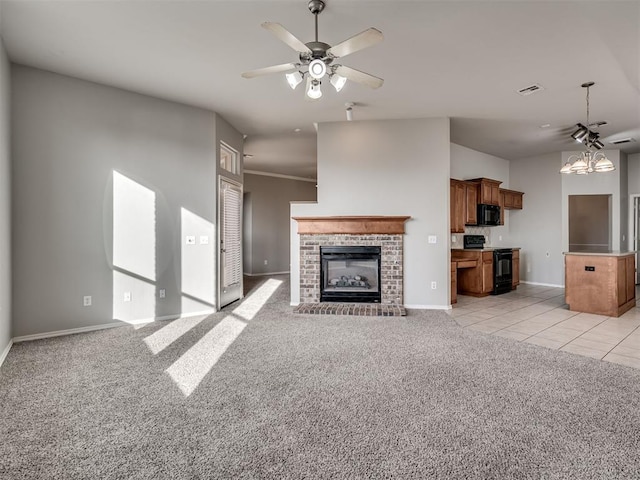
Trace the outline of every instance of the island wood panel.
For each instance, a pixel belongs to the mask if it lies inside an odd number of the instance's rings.
[[[633,276],[628,274],[629,268],[634,268],[635,260],[632,254],[624,257],[591,255],[565,255],[565,299],[571,310],[589,313],[618,317],[635,306],[635,285],[633,281]],[[629,286],[629,280],[633,285],[633,292]]]

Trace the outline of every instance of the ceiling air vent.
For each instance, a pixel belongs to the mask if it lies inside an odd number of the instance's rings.
[[[540,91],[545,90],[543,89],[545,88],[538,84],[532,84],[532,85],[525,87],[521,89],[517,90],[517,93],[523,96],[527,96]]]
[[[635,139],[628,137],[629,138],[624,138],[610,141],[609,143],[615,145],[625,144],[628,143],[635,142]]]

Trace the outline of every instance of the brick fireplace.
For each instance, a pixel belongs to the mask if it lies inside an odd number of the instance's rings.
[[[300,237],[300,301],[304,304],[319,304],[321,300],[321,247],[380,247],[380,304],[385,305],[403,305],[403,246],[404,224],[410,217],[406,216],[351,216],[349,217],[294,217],[298,224],[298,233]]]

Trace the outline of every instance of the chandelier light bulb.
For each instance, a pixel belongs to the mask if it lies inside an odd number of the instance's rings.
[[[309,73],[311,77],[317,80],[321,79],[326,73],[327,69],[326,65],[323,61],[319,59],[314,59],[316,60],[311,61],[309,65]]]

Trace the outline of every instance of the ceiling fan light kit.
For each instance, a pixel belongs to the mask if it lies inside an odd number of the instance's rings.
[[[378,88],[383,85],[384,80],[374,76],[343,65],[332,63],[339,58],[371,46],[383,40],[382,32],[374,28],[370,28],[332,47],[328,44],[318,40],[318,15],[325,9],[325,2],[321,0],[311,0],[308,4],[308,8],[315,18],[315,40],[305,44],[278,23],[264,22],[261,26],[269,31],[299,54],[299,62],[268,67],[242,73],[243,78],[249,78],[269,74],[286,72],[285,77],[290,87],[294,90],[306,76],[307,80],[306,96],[313,100],[318,99],[323,95],[320,87],[323,79],[328,76],[331,84],[339,93],[348,80],[365,85],[371,88]]]
[[[600,149],[605,146],[598,140],[599,134],[589,131],[588,127],[578,123],[578,129],[570,136],[580,142],[584,142],[586,146],[586,151],[582,152],[578,155],[571,155],[559,173],[584,175],[592,173],[600,173],[609,172],[615,170],[614,164],[608,159],[604,153],[592,151],[592,148]],[[586,109],[587,117],[586,125],[589,126],[589,88],[594,85],[594,82],[588,82],[580,85],[587,90],[586,99]]]

